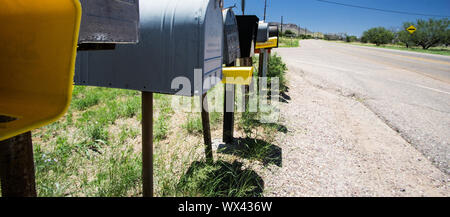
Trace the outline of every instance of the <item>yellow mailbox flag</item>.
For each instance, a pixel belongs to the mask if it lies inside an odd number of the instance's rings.
[[[81,17],[81,6],[78,0],[2,0],[0,4],[0,141],[40,127],[55,121],[65,113],[70,103],[73,86],[73,78],[79,29]]]
[[[221,70],[223,71],[223,76],[222,83],[227,84],[250,85],[252,81],[252,77],[254,69],[254,67],[225,67]]]
[[[270,37],[268,41],[264,42],[257,42],[256,45],[255,49],[272,48],[274,48],[278,46],[278,37]]]

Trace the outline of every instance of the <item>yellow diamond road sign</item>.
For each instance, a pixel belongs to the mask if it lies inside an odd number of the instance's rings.
[[[411,34],[413,34],[416,30],[416,29],[412,24],[411,26],[407,28],[407,31]]]

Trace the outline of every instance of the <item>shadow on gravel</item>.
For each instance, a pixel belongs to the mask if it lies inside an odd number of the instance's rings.
[[[282,93],[280,93],[280,101],[284,103],[289,103],[289,102],[291,99],[291,97],[284,92]]]
[[[269,143],[262,140],[249,138],[239,138],[234,140],[232,144],[220,144],[217,151],[220,153],[238,156],[246,159],[253,160],[257,160],[263,163],[264,165],[273,164],[279,167],[282,167],[282,149],[275,145]]]
[[[291,102],[291,98],[288,94],[287,96],[287,92],[281,92],[279,95],[279,100],[280,102],[288,104],[289,102],[290,100]],[[266,100],[270,101],[272,97],[270,91],[269,91],[266,97],[265,96]]]
[[[217,161],[211,164],[197,161],[192,163],[188,170],[181,178],[177,186],[178,189],[182,195],[187,196],[221,197],[261,197],[264,189],[264,181],[255,171],[247,169],[242,169],[242,163],[235,161],[232,164],[224,161]]]
[[[288,130],[286,126],[276,123],[263,123],[257,120],[248,120],[249,124],[251,124],[251,126],[257,127],[259,126],[264,127],[269,127],[273,129],[276,129],[277,131],[285,134],[288,133]]]

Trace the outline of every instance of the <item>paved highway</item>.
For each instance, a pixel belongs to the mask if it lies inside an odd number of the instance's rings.
[[[315,40],[302,40],[299,48],[284,48],[276,49],[277,53],[281,55],[290,69],[295,68],[303,74],[304,79],[316,87],[337,92],[341,95],[352,98],[360,102],[374,113],[391,128],[399,133],[408,143],[419,151],[444,173],[449,174],[450,168],[450,57],[377,48],[356,46],[347,44]]]

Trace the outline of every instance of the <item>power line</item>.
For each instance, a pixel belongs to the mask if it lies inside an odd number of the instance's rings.
[[[425,16],[432,17],[450,17],[450,16],[446,15],[425,14],[420,13],[416,13],[401,11],[391,10],[375,8],[362,6],[348,4],[331,1],[325,0],[315,0],[317,1],[325,3],[333,4],[337,5],[350,7],[364,9],[384,12],[400,14],[413,15]]]

